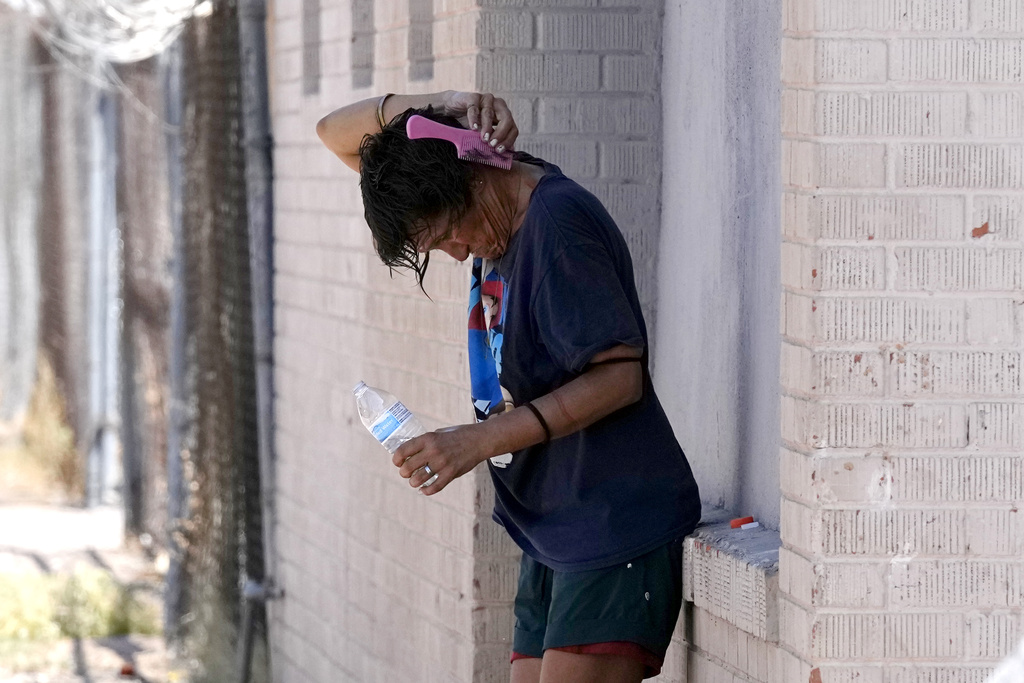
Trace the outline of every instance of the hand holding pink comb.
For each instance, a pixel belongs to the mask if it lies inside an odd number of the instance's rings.
[[[447,141],[456,145],[458,159],[486,164],[507,170],[512,168],[512,154],[508,151],[499,153],[482,140],[477,132],[464,129],[451,127],[431,120],[419,115],[412,115],[407,122],[406,129],[409,139],[433,138]]]

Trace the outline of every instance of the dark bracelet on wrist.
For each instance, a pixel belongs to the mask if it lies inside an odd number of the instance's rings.
[[[538,409],[530,402],[522,404],[531,411],[537,419],[544,431],[544,439],[542,443],[546,446],[551,440],[551,431],[546,421]]]

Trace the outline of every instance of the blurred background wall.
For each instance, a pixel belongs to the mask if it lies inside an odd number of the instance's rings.
[[[0,62],[6,66],[0,70],[0,220],[0,422],[20,422],[28,403],[36,370],[40,303],[39,256],[36,228],[41,202],[42,158],[38,152],[42,133],[42,83],[37,71],[37,45],[27,23],[5,6],[0,5]]]
[[[24,441],[26,457],[58,455],[59,463],[45,463],[71,505],[124,507],[126,535],[165,566],[165,636],[191,667],[194,680],[224,681],[233,676],[245,651],[251,654],[253,681],[268,676],[262,608],[244,600],[243,585],[262,580],[263,544],[256,423],[249,238],[247,218],[238,5],[228,0],[205,4],[185,0],[161,5],[129,30],[103,12],[53,13],[38,3],[0,3],[0,228],[0,419],[11,442]]]

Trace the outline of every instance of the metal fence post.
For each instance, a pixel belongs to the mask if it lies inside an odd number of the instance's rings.
[[[242,631],[239,647],[239,682],[247,683],[252,650],[254,604],[275,597],[274,577],[275,549],[274,542],[275,508],[274,501],[273,402],[273,263],[272,139],[270,129],[266,58],[266,0],[239,0],[239,46],[241,57],[242,107],[250,262],[257,399],[257,432],[262,516],[264,577],[250,577],[243,592],[244,605]]]

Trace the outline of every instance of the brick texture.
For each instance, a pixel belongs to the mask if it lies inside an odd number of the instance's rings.
[[[393,277],[377,262],[362,215],[357,177],[321,146],[315,134],[316,120],[337,106],[385,92],[427,92],[449,88],[497,91],[511,103],[522,133],[520,148],[551,160],[594,190],[606,203],[633,245],[644,306],[653,312],[660,173],[659,4],[654,2],[543,2],[476,0],[318,0],[279,0],[270,20],[276,204],[275,284],[278,481],[280,580],[287,597],[272,607],[270,631],[276,681],[481,683],[507,681],[519,552],[490,517],[492,494],[488,473],[482,469],[455,482],[440,497],[421,497],[396,475],[387,455],[364,430],[355,412],[350,389],[359,379],[394,392],[431,428],[471,420],[464,330],[469,268],[442,256],[432,260],[424,297],[408,276]],[[303,8],[307,23],[319,25],[319,45],[305,46],[319,54],[319,88],[303,88]]]
[[[521,126],[519,148],[553,162],[591,191],[604,203],[624,234],[632,252],[640,298],[651,329],[655,322],[655,266],[658,244],[660,168],[660,3],[649,0],[614,2],[542,2],[538,0],[488,0],[482,3],[488,31],[478,33],[477,86],[516,98],[519,108],[537,114],[532,126]],[[521,40],[515,46],[500,37],[513,32],[523,35],[529,25],[533,42]]]
[[[690,597],[660,681],[980,683],[1021,637],[1024,470],[1024,396],[1020,364],[1024,329],[1024,94],[1024,11],[1016,0],[782,0],[782,410],[782,548],[779,558],[776,644],[758,577],[741,561],[716,565],[708,548],[688,550],[706,555],[689,577]],[[361,215],[356,177],[321,148],[313,132],[316,119],[342,103],[384,92],[464,88],[498,90],[516,110],[522,133],[519,147],[557,163],[605,202],[632,247],[642,302],[653,324],[659,215],[661,3],[650,0],[416,0],[320,0],[320,88],[303,94],[303,1],[277,0],[271,24],[276,223],[275,267],[279,578],[288,597],[271,608],[271,632],[275,677],[287,681],[505,681],[518,552],[489,518],[490,485],[484,471],[462,479],[438,499],[424,499],[397,480],[387,458],[360,426],[348,389],[360,378],[395,392],[432,427],[470,420],[463,332],[467,267],[439,257],[431,266],[426,300],[407,277],[392,278],[376,261]]]
[[[720,510],[704,514],[701,528],[684,542],[684,599],[711,614],[722,618],[754,639],[772,642],[777,642],[777,614],[775,606],[778,583],[778,533],[760,529],[738,532],[730,528],[727,517],[718,522],[713,521],[716,516],[721,517]],[[729,551],[741,546],[742,552]]]
[[[783,173],[782,536],[780,563],[780,645],[813,671],[810,681],[982,681],[1020,638],[1021,577],[1012,553],[1021,550],[1022,530],[1016,511],[1024,497],[1019,460],[1022,386],[1020,362],[1024,291],[1021,237],[1024,154],[1021,147],[1024,46],[1020,3],[1010,0],[931,2],[923,0],[783,0]]]
[[[472,414],[465,398],[464,304],[467,270],[447,259],[435,259],[426,285],[434,301],[422,297],[408,276],[392,278],[376,260],[362,216],[356,177],[322,148],[314,133],[316,120],[336,106],[381,92],[473,87],[476,31],[493,31],[473,6],[434,7],[431,3],[321,1],[322,79],[319,94],[302,97],[292,54],[302,47],[287,33],[301,21],[302,1],[276,2],[271,32],[282,31],[284,40],[275,43],[272,75],[277,241],[275,245],[276,362],[279,526],[276,530],[286,598],[271,610],[271,638],[277,681],[478,681],[507,673],[507,663],[493,656],[495,646],[506,650],[510,639],[508,609],[518,555],[496,528],[480,501],[487,498],[487,480],[466,476],[435,500],[419,496],[396,476],[386,454],[366,433],[356,416],[349,388],[360,378],[396,393],[431,426],[467,421]],[[497,38],[512,44],[525,39],[511,27]]]
[[[785,678],[790,660],[777,644],[754,636],[733,624],[727,619],[713,614],[700,607],[688,605],[668,652],[662,674],[652,680],[662,683],[725,683],[772,683],[800,678]]]

